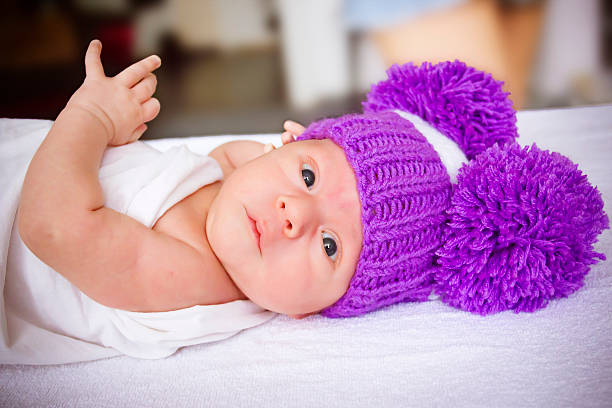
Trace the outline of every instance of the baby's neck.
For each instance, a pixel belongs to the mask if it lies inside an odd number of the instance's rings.
[[[194,304],[206,305],[224,303],[235,300],[243,300],[248,299],[234,283],[214,253],[208,241],[206,234],[206,221],[209,209],[220,189],[222,181],[220,181],[201,188],[177,203],[159,218],[153,229],[171,236],[194,248],[202,257],[204,264],[201,277],[198,277],[198,281],[192,284],[202,286],[201,299],[194,299]]]

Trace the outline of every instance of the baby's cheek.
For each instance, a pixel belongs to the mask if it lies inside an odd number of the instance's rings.
[[[346,212],[347,210],[352,209],[359,205],[359,200],[357,195],[352,191],[346,190],[348,189],[339,188],[331,191],[328,196],[328,200],[333,203],[336,203],[338,210],[342,212]]]
[[[309,247],[303,244],[299,246],[299,239],[282,249],[282,253],[278,255],[276,271],[278,281],[281,282],[282,287],[286,290],[291,290],[300,292],[310,287],[312,278],[310,271],[311,268],[310,253]]]

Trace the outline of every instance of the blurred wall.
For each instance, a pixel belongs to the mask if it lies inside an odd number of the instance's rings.
[[[226,51],[234,51],[246,47],[271,47],[276,45],[277,41],[276,34],[269,29],[268,24],[272,12],[271,1],[261,0],[167,0],[142,9],[135,17],[135,27],[137,40],[134,51],[138,55],[145,55],[159,51],[162,46],[161,41],[166,34],[171,33],[175,34],[182,45],[187,49],[195,50],[205,48],[216,48]]]
[[[289,103],[296,109],[308,109],[325,99],[347,97],[352,92],[350,75],[348,34],[343,21],[343,0],[312,0],[308,1],[278,0],[277,4],[281,29],[281,39],[284,68],[286,74]]]
[[[372,84],[384,78],[386,66],[394,62],[463,58],[505,80],[514,96],[525,95],[518,107],[528,109],[612,102],[612,2],[601,0],[438,0],[423,1],[312,0],[5,0],[0,7],[0,116],[54,119],[84,77],[82,57],[87,44],[92,38],[101,38],[104,47],[102,58],[108,75],[113,75],[138,58],[156,52],[164,62],[157,74],[162,111],[147,132],[147,138],[199,134],[279,131],[284,118],[307,122],[315,119],[360,110],[360,102]],[[513,81],[505,72],[515,65],[521,81]],[[484,29],[493,34],[483,36]]]
[[[532,99],[528,102],[535,107],[555,105],[559,106],[612,102],[612,90],[610,82],[610,67],[604,66],[604,24],[606,20],[602,17],[603,5],[600,0],[557,0],[548,2],[543,27],[539,50],[533,76],[531,79]],[[609,30],[611,21],[608,16],[607,24]]]

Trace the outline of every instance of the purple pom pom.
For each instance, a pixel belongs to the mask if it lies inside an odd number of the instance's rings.
[[[522,148],[516,144],[501,147],[494,146],[460,169],[457,186],[448,212],[448,235],[444,244],[437,252],[439,266],[435,275],[436,289],[444,302],[452,306],[484,315],[507,310],[532,312],[545,306],[552,299],[566,297],[581,287],[590,266],[606,256],[593,250],[593,245],[601,231],[609,227],[608,217],[603,210],[601,195],[571,161],[560,154],[541,150],[535,146]]]
[[[494,80],[491,75],[467,66],[459,61],[448,61],[434,65],[424,62],[419,68],[411,63],[400,66],[394,65],[387,71],[388,79],[373,86],[367,97],[367,101],[363,103],[364,112],[377,112],[392,109],[407,111],[419,116],[448,137],[456,142],[470,160],[479,153],[496,143],[501,145],[514,141],[517,136],[515,112],[510,101],[507,97],[508,93],[502,91],[503,82]]]

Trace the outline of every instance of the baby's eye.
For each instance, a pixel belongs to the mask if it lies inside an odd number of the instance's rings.
[[[336,242],[331,235],[325,232],[322,232],[323,240],[323,244],[326,254],[333,260],[331,261],[335,261],[337,257],[337,246]]]
[[[315,175],[313,170],[311,166],[307,164],[303,164],[302,167],[301,174],[302,172],[302,177],[308,189],[309,189],[314,185],[315,179]]]

